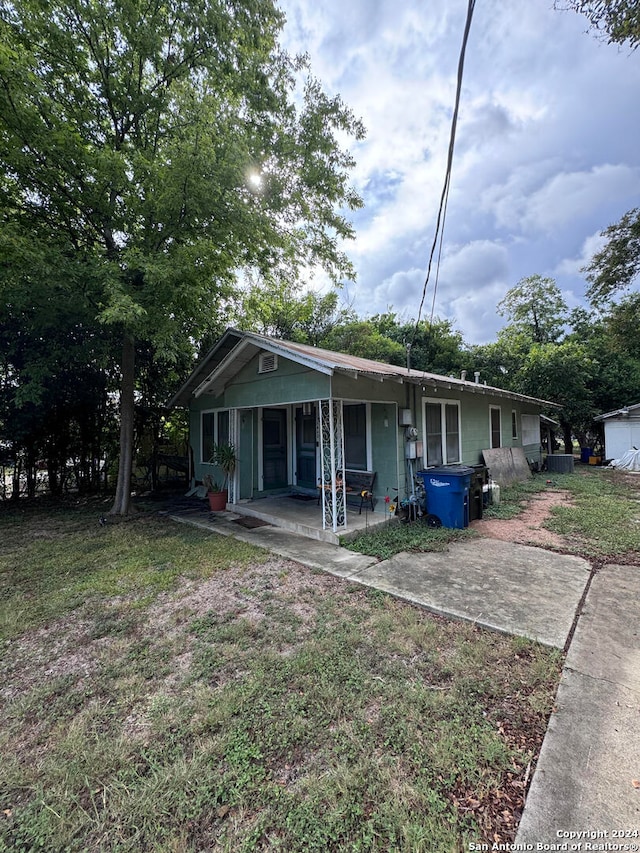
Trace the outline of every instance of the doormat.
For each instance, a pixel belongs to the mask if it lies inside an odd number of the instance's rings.
[[[239,525],[248,529],[252,529],[264,526],[269,526],[269,523],[261,519],[255,517],[249,516],[243,516],[237,519],[234,519],[234,523]]]
[[[314,501],[318,498],[315,496],[303,494],[293,494],[288,496],[292,499],[303,501]]]

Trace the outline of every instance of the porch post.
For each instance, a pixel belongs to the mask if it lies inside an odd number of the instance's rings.
[[[344,443],[342,401],[328,400],[319,400],[318,405],[320,424],[320,435],[322,482],[323,530],[330,526],[334,533],[338,531],[338,526],[346,527],[346,520],[344,486],[338,489],[338,478],[344,485]]]
[[[229,442],[235,449],[237,458],[239,451],[239,424],[238,409],[232,407],[229,411]],[[228,486],[228,503],[233,504],[237,503],[239,467],[237,463],[235,469],[229,479]]]

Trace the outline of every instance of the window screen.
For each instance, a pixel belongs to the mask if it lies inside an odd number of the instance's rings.
[[[355,405],[345,405],[343,409],[344,438],[345,448],[345,468],[360,470],[367,470],[366,422],[366,404],[357,404]]]
[[[459,429],[458,406],[454,404],[445,404],[445,411],[446,433],[446,463],[459,462],[459,449],[460,445],[459,438]]]
[[[202,414],[202,437],[201,458],[203,462],[207,462],[212,458],[215,440],[214,437],[215,412],[208,412]]]
[[[539,445],[541,440],[540,433],[540,419],[538,415],[524,414],[522,416],[522,441],[523,445]]]
[[[427,449],[427,465],[431,466],[443,464],[442,443],[442,430],[441,407],[440,403],[426,403],[426,427]]]
[[[491,448],[501,448],[501,414],[499,408],[490,408],[490,424],[491,444]]]

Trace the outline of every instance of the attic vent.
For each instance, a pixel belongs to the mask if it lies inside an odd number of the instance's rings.
[[[276,370],[278,366],[278,358],[276,354],[265,352],[261,352],[259,358],[258,373],[262,374],[263,373],[271,372]]]

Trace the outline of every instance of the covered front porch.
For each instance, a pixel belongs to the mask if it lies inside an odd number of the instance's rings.
[[[271,496],[239,501],[227,508],[233,512],[248,519],[254,518],[267,524],[285,529],[316,540],[339,544],[341,536],[351,538],[361,531],[385,523],[392,523],[384,501],[379,501],[374,512],[368,507],[364,507],[361,514],[357,506],[346,506],[346,527],[339,527],[336,533],[323,520],[323,504],[318,505],[317,499],[310,496],[291,493],[287,495]]]

